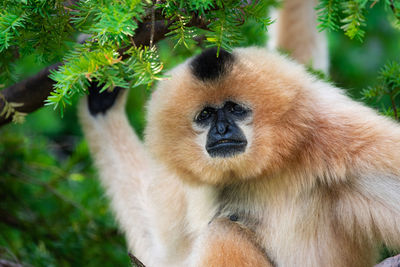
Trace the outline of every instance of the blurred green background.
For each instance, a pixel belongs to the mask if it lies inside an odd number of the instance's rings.
[[[0,258],[6,259],[33,266],[129,266],[129,259],[123,237],[119,232],[109,209],[108,202],[98,181],[96,172],[92,164],[87,145],[79,126],[75,106],[79,99],[74,99],[74,106],[68,108],[63,119],[51,109],[45,108],[27,116],[25,124],[19,125],[10,124],[0,128]],[[346,89],[353,98],[360,99],[362,90],[376,83],[376,78],[380,68],[390,59],[400,61],[400,32],[392,26],[383,7],[377,7],[368,14],[365,41],[350,40],[341,32],[329,32],[329,42],[331,65],[330,72],[332,82],[338,86]],[[150,92],[142,87],[131,91],[126,111],[132,124],[141,136],[144,126],[144,104]],[[157,45],[166,70],[172,67],[201,50],[197,47],[179,47],[173,50],[174,44],[168,40],[164,40]],[[243,29],[244,39],[241,46],[258,45],[264,46],[268,36],[250,20]],[[36,64],[34,58],[27,59],[17,66],[20,79],[33,74],[42,67]],[[380,99],[367,104],[380,108],[386,100]]]

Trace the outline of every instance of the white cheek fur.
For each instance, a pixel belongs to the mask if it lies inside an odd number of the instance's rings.
[[[208,157],[209,157],[208,152],[207,152],[205,147],[206,147],[207,138],[207,134],[209,130],[209,126],[208,128],[203,130],[202,132],[198,133],[197,137],[196,138],[196,144],[198,144],[201,148],[204,154]]]
[[[193,128],[197,135],[195,142],[196,144],[200,146],[204,154],[208,157],[210,157],[208,153],[205,148],[206,146],[207,139],[207,135],[210,129],[210,127],[199,127],[198,125],[194,124],[193,123]],[[252,118],[250,118],[245,120],[237,122],[238,127],[242,130],[245,136],[248,143],[246,149],[246,153],[251,148],[253,135]]]
[[[243,133],[245,136],[248,143],[247,142],[246,151],[244,152],[248,152],[251,147],[253,139],[253,129],[251,121],[250,122],[246,120],[247,121],[245,121],[238,123],[238,125],[243,132]]]

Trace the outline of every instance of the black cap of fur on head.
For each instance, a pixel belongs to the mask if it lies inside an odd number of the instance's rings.
[[[221,48],[217,58],[217,48],[209,48],[204,51],[193,59],[190,64],[191,69],[194,76],[200,80],[205,81],[210,81],[215,80],[224,75],[230,68],[234,60],[234,56],[232,54]]]

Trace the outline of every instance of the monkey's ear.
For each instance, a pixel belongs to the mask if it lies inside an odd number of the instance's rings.
[[[92,82],[89,88],[88,103],[88,108],[92,116],[95,116],[99,114],[99,113],[104,115],[114,104],[117,98],[121,91],[125,90],[124,89],[120,87],[116,87],[111,91],[106,90],[106,91],[100,93],[100,87],[99,87],[97,82]]]

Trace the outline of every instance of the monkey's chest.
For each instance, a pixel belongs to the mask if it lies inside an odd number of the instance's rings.
[[[252,232],[257,244],[274,264],[276,266],[296,266],[300,262],[304,263],[304,266],[335,266],[334,264],[340,257],[341,253],[348,242],[344,242],[346,237],[339,234],[335,229],[335,225],[331,220],[332,216],[328,216],[324,210],[313,204],[321,202],[311,196],[308,198],[299,198],[281,197],[277,196],[264,198],[256,194],[243,194],[233,191],[226,191],[219,197],[219,210],[218,215],[227,218],[241,225]]]

